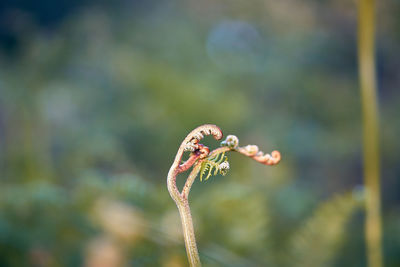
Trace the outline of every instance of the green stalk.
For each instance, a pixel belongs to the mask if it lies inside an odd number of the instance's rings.
[[[365,237],[366,238],[368,265],[370,267],[383,267],[382,246],[382,237],[381,214],[380,180],[379,143],[378,129],[379,129],[375,63],[375,45],[374,41],[375,33],[375,0],[359,0],[358,15],[358,52],[359,74],[361,94],[362,115],[363,129],[363,150],[364,172],[364,182],[367,190],[365,207],[366,211]]]

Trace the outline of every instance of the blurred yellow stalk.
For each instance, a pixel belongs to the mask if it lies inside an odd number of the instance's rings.
[[[367,190],[366,199],[366,224],[365,233],[367,249],[368,267],[382,267],[383,265],[381,238],[382,240],[380,189],[380,176],[378,124],[378,112],[376,83],[375,60],[374,54],[375,48],[374,38],[375,32],[375,0],[359,0],[358,15],[358,56],[361,99],[363,122],[363,145],[364,177],[365,186]]]

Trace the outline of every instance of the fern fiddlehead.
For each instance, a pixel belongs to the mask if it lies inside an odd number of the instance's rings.
[[[229,169],[229,163],[225,153],[229,151],[236,151],[261,163],[267,165],[274,165],[280,162],[281,157],[279,151],[274,151],[270,154],[265,154],[259,150],[257,146],[251,145],[244,147],[239,147],[239,139],[233,135],[228,135],[226,139],[222,142],[220,147],[210,152],[209,148],[199,143],[204,136],[211,135],[217,140],[222,139],[223,135],[221,129],[215,125],[210,124],[206,124],[198,127],[188,134],[181,144],[175,157],[175,159],[168,173],[167,182],[168,191],[178,207],[181,219],[187,255],[189,260],[190,266],[201,266],[200,260],[195,239],[192,218],[188,201],[188,196],[192,185],[196,177],[200,172],[200,180],[207,180],[213,175],[221,174],[225,176]],[[191,169],[189,168],[193,167],[189,175],[181,192],[177,189],[176,178],[178,174]],[[185,162],[181,163],[184,151],[191,151],[190,156]]]

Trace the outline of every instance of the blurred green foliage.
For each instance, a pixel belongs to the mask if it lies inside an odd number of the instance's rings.
[[[181,141],[191,129],[205,123],[215,123],[227,134],[237,134],[242,144],[257,143],[264,152],[280,149],[284,160],[276,167],[266,167],[233,154],[229,155],[231,170],[225,177],[219,175],[205,182],[196,181],[190,199],[200,254],[205,266],[361,266],[365,266],[365,244],[363,238],[363,215],[357,189],[362,180],[360,167],[361,155],[360,107],[355,58],[355,5],[342,1],[208,1],[176,1],[155,2],[139,7],[129,2],[110,8],[101,4],[78,9],[53,31],[42,31],[29,21],[22,21],[19,35],[21,46],[14,57],[0,51],[0,266],[98,266],[99,262],[125,264],[129,266],[186,266],[186,258],[177,210],[166,189],[166,175]],[[380,15],[378,43],[382,128],[384,249],[387,266],[398,266],[400,262],[400,218],[398,193],[400,168],[397,162],[400,155],[398,108],[400,104],[399,79],[399,36],[398,3],[393,1],[377,8]],[[218,144],[212,140],[206,140],[211,147]]]

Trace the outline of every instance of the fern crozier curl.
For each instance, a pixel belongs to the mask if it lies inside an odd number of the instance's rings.
[[[237,147],[238,147],[239,143],[239,138],[234,135],[228,135],[225,140],[221,142],[221,146],[226,146],[233,149]]]

